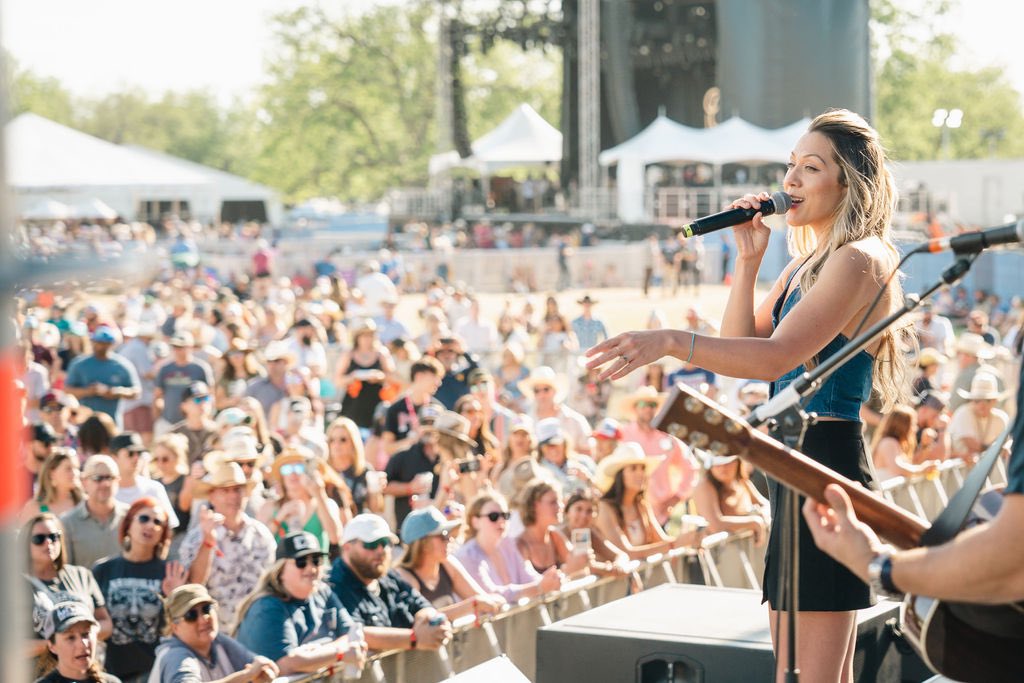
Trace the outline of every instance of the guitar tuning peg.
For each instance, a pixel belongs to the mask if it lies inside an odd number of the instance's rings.
[[[688,440],[688,443],[691,447],[699,449],[704,449],[710,440],[707,435],[698,431],[692,432]]]
[[[704,418],[707,423],[713,425],[718,425],[722,423],[724,419],[723,415],[719,411],[709,408],[704,411]]]
[[[703,410],[703,406],[701,402],[696,398],[692,396],[688,396],[684,401],[684,406],[686,410],[692,413],[699,413]]]
[[[725,421],[725,431],[731,435],[736,435],[740,433],[744,430],[744,426],[738,421],[734,419],[729,419]]]
[[[709,446],[707,450],[709,450],[717,456],[726,456],[730,454],[728,446],[720,441],[712,441]]]
[[[666,431],[674,437],[681,440],[685,440],[689,431],[687,427],[676,422],[672,422],[667,426]]]

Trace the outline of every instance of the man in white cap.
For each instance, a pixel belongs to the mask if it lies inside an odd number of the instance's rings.
[[[592,430],[586,418],[577,411],[571,408],[564,402],[565,396],[564,384],[562,380],[552,368],[547,366],[538,366],[532,370],[528,378],[521,382],[525,395],[534,396],[529,415],[536,423],[545,418],[557,418],[562,428],[572,440],[575,451],[589,456],[593,451],[591,439]]]
[[[190,582],[205,585],[219,604],[220,625],[227,631],[233,630],[236,611],[243,600],[256,586],[260,576],[274,561],[276,541],[267,527],[244,512],[247,499],[255,484],[246,478],[238,463],[222,460],[213,464],[212,471],[196,485],[195,499],[207,498],[211,507],[203,507],[198,513],[198,522],[186,535],[179,550],[180,562],[188,568]]]
[[[264,413],[268,416],[273,405],[278,401],[288,395],[285,378],[288,370],[294,365],[295,358],[284,342],[280,341],[273,341],[267,345],[263,353],[267,366],[267,376],[253,378],[249,383],[246,389],[246,396],[256,398],[264,409]]]
[[[397,295],[384,297],[380,302],[381,314],[373,318],[377,325],[378,337],[383,344],[387,345],[397,338],[409,339],[413,336],[407,326],[400,320],[395,317],[395,313],[399,300]]]
[[[98,560],[119,553],[118,529],[129,508],[127,504],[116,499],[120,477],[118,464],[108,455],[94,454],[85,461],[81,475],[83,487],[87,497],[60,518],[65,528],[65,549],[68,555],[68,563],[89,568]]]
[[[979,371],[972,379],[969,391],[958,390],[960,397],[968,402],[956,409],[953,413],[949,428],[953,455],[973,464],[988,447],[1009,426],[1009,415],[995,406],[1006,395],[999,388],[997,378],[988,372]]]
[[[651,475],[648,490],[648,496],[658,521],[663,525],[668,521],[671,509],[680,502],[688,499],[695,489],[700,471],[700,466],[688,446],[676,438],[654,427],[652,423],[666,396],[650,386],[644,386],[626,397],[624,401],[626,413],[632,415],[633,420],[622,426],[622,441],[639,443],[646,456],[663,457],[664,461]]]
[[[402,579],[391,567],[391,549],[399,540],[391,531],[383,518],[372,514],[359,514],[345,528],[342,540],[342,555],[333,564],[329,580],[335,594],[355,620],[364,624],[367,645],[374,650],[409,649],[437,650],[451,638],[451,624],[416,589]]]

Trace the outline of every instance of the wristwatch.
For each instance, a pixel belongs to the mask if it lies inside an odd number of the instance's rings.
[[[877,596],[901,601],[903,595],[894,584],[891,576],[892,568],[891,553],[886,550],[875,555],[868,565],[868,582],[871,589]]]

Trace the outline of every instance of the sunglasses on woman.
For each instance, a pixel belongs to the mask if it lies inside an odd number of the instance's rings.
[[[281,466],[280,471],[281,475],[285,476],[293,474],[304,474],[306,470],[304,463],[289,463]]]
[[[308,563],[312,563],[313,567],[320,567],[324,559],[324,556],[319,554],[314,554],[295,558],[294,559],[296,567],[301,570],[306,568]]]
[[[158,527],[163,527],[166,522],[162,519],[158,517],[153,516],[146,514],[141,514],[136,517],[136,519],[139,523],[143,525],[151,523]]]
[[[30,538],[32,544],[38,546],[43,545],[46,541],[50,541],[52,543],[58,543],[61,538],[61,532],[51,532],[49,533],[43,533],[33,534]]]
[[[196,622],[199,619],[200,615],[207,616],[211,614],[214,609],[213,603],[207,603],[190,609],[181,617],[185,622],[192,623]]]
[[[511,513],[506,511],[499,512],[497,511],[493,511],[485,514],[478,515],[478,517],[484,517],[488,519],[493,523],[497,523],[499,519],[503,519],[507,521],[510,519]]]

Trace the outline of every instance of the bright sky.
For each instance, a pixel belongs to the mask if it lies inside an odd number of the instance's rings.
[[[234,95],[244,95],[260,82],[270,39],[267,17],[276,12],[305,3],[299,0],[0,0],[0,41],[21,65],[41,75],[54,76],[77,95],[96,96],[130,86],[139,86],[156,95],[166,90],[210,88],[221,94],[222,101],[229,102]],[[1024,51],[1019,48],[1019,31],[1024,19],[1024,4],[1010,0],[959,0],[959,8],[949,23],[962,39],[964,63],[972,66],[997,64],[1005,66],[1013,84],[1024,94]],[[345,7],[368,5],[380,0],[341,0]],[[912,3],[920,0],[899,0]]]

